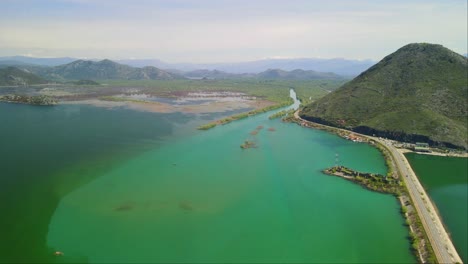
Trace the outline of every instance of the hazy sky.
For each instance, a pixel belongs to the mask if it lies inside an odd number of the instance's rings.
[[[65,56],[85,58],[108,58],[113,59],[140,58],[153,58],[171,62],[228,62],[254,60],[263,58],[306,57],[365,59],[378,60],[407,43],[418,42],[439,43],[459,53],[467,53],[467,0],[326,0],[258,0],[213,0],[31,0],[0,0],[0,56],[25,55],[40,57],[54,57]]]

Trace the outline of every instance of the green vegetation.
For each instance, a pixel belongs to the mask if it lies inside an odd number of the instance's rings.
[[[0,101],[8,102],[13,103],[18,103],[36,105],[48,106],[57,104],[56,100],[48,96],[44,95],[35,96],[15,95],[3,95],[5,96],[0,96]]]
[[[125,102],[142,103],[156,103],[154,102],[150,102],[142,100],[133,99],[129,98],[126,98],[114,96],[102,96],[98,98],[104,101],[121,102]]]
[[[249,141],[247,140],[242,144],[239,146],[243,149],[254,148],[256,147],[256,145],[253,141]]]
[[[109,60],[93,61],[78,60],[70,63],[54,67],[48,67],[32,68],[30,69],[39,75],[48,79],[60,81],[69,80],[81,80],[85,79],[89,80],[110,79],[137,80],[166,79],[172,79],[183,78],[151,66],[141,68],[137,68],[117,63]]]
[[[291,109],[287,110],[283,110],[276,113],[270,116],[269,115],[269,119],[274,119],[282,117],[288,115],[292,115],[295,111],[294,109]]]
[[[278,103],[282,103],[289,99],[289,90],[294,89],[302,103],[311,100],[317,100],[342,85],[345,81],[331,80],[310,80],[306,81],[290,80],[265,80],[243,79],[228,79],[224,80],[102,80],[99,82],[110,87],[133,87],[144,88],[139,92],[168,97],[173,97],[183,92],[214,91],[225,91],[240,92],[263,99]]]
[[[467,136],[468,112],[466,106],[468,102],[467,91],[467,62],[466,58],[439,45],[427,44],[410,44],[389,55],[368,70],[344,85],[336,91],[305,107],[302,112],[303,118],[322,123],[350,129],[358,132],[396,139],[402,141],[413,141],[427,142],[433,145],[445,145],[451,147],[468,148]]]
[[[0,69],[0,86],[24,86],[38,84],[44,84],[48,82],[42,78],[31,73],[20,69],[15,67],[8,67]]]
[[[223,125],[231,122],[237,120],[249,117],[258,114],[263,113],[279,108],[284,107],[293,103],[291,97],[289,102],[273,105],[259,109],[249,111],[249,112],[242,113],[234,115],[215,121],[198,127],[199,130],[207,130],[216,126],[217,125]]]
[[[396,172],[396,166],[393,161],[393,156],[392,158],[391,154],[387,148],[379,143],[373,142],[373,144],[381,153],[384,157],[386,163],[387,171],[387,177],[390,177],[397,178],[398,176]]]
[[[341,166],[335,166],[325,170],[324,169],[324,173],[331,175],[342,176],[347,179],[357,183],[366,188],[370,190],[384,193],[388,193],[393,194],[397,196],[402,193],[402,185],[399,180],[392,177],[388,177],[378,174],[366,173],[358,172],[348,168]]]
[[[409,234],[409,238],[411,245],[411,249],[415,255],[419,258],[420,253],[423,259],[421,262],[426,263],[437,263],[437,258],[436,260],[435,254],[431,246],[428,238],[421,221],[417,213],[413,210],[409,210],[404,205],[402,208],[402,214],[406,217],[406,224],[411,227]]]
[[[99,83],[92,80],[80,80],[76,81],[66,82],[68,83],[76,85],[100,85]]]
[[[244,93],[257,99],[268,100],[277,104],[270,106],[235,115],[200,126],[198,129],[205,130],[215,127],[216,125],[225,124],[235,120],[242,119],[257,114],[266,112],[292,104],[293,102],[289,95],[289,90],[294,89],[299,98],[307,98],[306,101],[315,100],[327,94],[332,90],[336,89],[343,81],[332,80],[288,81],[277,80],[228,79],[224,80],[100,80],[106,87],[134,87],[139,89],[139,93],[171,98],[176,97],[192,92],[212,92],[227,91]],[[129,99],[122,99],[111,96],[100,97],[110,101],[129,101]],[[136,102],[142,102],[137,99]]]
[[[197,128],[197,129],[202,130],[207,130],[212,128],[216,126],[218,124],[214,123],[207,123],[209,124],[202,125]]]

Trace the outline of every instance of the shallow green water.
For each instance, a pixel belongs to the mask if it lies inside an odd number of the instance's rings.
[[[467,158],[459,158],[435,156],[408,153],[406,156],[415,172],[436,205],[451,236],[457,250],[464,263],[468,263],[468,229],[467,225],[468,221],[468,162]]]
[[[50,222],[47,237],[48,246],[65,254],[59,261],[120,262],[251,262],[373,262],[407,263],[415,260],[410,254],[406,228],[395,197],[371,192],[339,178],[324,175],[319,171],[335,163],[335,154],[339,153],[340,163],[358,170],[381,173],[386,171],[383,159],[377,150],[366,145],[350,142],[324,132],[306,129],[276,120],[268,120],[268,113],[206,131],[167,140],[164,144],[120,164],[62,198]],[[246,139],[254,140],[259,148],[242,150],[239,146]],[[259,125],[265,126],[255,137],[248,134]],[[267,131],[272,126],[276,131]]]
[[[131,157],[159,146],[164,142],[196,132],[193,127],[205,121],[201,119],[211,120],[222,114],[212,114],[200,116],[187,115],[178,113],[170,114],[160,114],[140,112],[117,108],[111,110],[82,105],[62,105],[54,107],[45,107],[0,103],[0,262],[50,262],[56,260],[52,255],[53,249],[48,248],[46,239],[50,220],[61,198],[75,188],[92,180]]]

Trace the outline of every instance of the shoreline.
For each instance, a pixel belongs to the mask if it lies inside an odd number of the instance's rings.
[[[273,119],[280,116],[289,114],[300,106],[300,102],[297,98],[297,94],[292,87],[289,91],[290,91],[289,99],[280,103],[274,105],[270,105],[266,107],[260,108],[243,113],[235,115],[209,123],[198,127],[199,130],[207,130],[215,127],[218,125],[222,125],[241,119],[278,109],[280,108],[289,106],[293,108],[289,109],[286,109],[270,116],[269,119]]]
[[[343,178],[360,185],[368,190],[381,193],[387,194],[391,194],[397,197],[401,197],[404,196],[402,190],[401,191],[402,186],[397,178],[384,176],[379,174],[362,172],[356,171],[352,169],[342,166],[333,166],[335,167],[328,168],[322,171],[324,173],[331,176],[335,176]]]
[[[456,250],[450,237],[446,230],[444,225],[438,212],[416,176],[403,153],[392,145],[380,139],[373,137],[338,128],[322,125],[300,118],[298,109],[292,117],[285,118],[285,121],[289,121],[294,122],[302,126],[326,131],[343,137],[343,134],[349,135],[353,134],[366,140],[361,141],[372,145],[378,148],[384,156],[387,165],[391,166],[388,170],[396,169],[397,176],[403,182],[405,193],[409,194],[411,201],[411,205],[415,208],[416,221],[410,222],[410,237],[413,247],[418,253],[416,256],[421,263],[433,262],[446,263],[463,263]],[[409,221],[406,203],[399,199],[401,207],[407,221]],[[414,233],[414,232],[418,227],[422,228],[422,233]],[[397,159],[395,155],[399,155],[400,159]],[[406,170],[406,173],[402,172]]]
[[[401,148],[397,148],[397,150],[403,154],[408,153],[414,153],[422,155],[426,155],[439,156],[445,157],[462,158],[468,158],[468,153],[458,154],[460,153],[450,153],[432,152],[419,152],[408,149]]]
[[[101,98],[94,98],[81,100],[65,101],[60,101],[59,104],[69,105],[72,104],[81,104],[90,105],[98,107],[110,108],[119,107],[125,107],[132,110],[143,111],[158,113],[172,113],[176,112],[200,114],[203,113],[215,113],[233,110],[258,108],[274,104],[275,103],[265,100],[250,100],[228,101],[218,101],[214,100],[210,102],[206,102],[199,104],[181,104],[179,105],[162,102],[138,100],[100,97]]]
[[[221,119],[202,125],[197,128],[199,130],[208,130],[215,127],[219,125],[224,125],[232,122],[238,120],[264,113],[270,111],[284,107],[288,106],[292,103],[288,102],[283,102],[285,103],[281,103],[273,105],[268,106],[263,108],[259,108],[246,112],[234,115],[229,116],[225,118]]]

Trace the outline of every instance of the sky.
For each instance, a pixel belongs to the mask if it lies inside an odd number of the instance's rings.
[[[128,0],[0,0],[0,56],[23,55],[37,57],[66,57],[104,59],[158,59],[173,63],[187,62],[196,63],[239,62],[270,58],[337,58],[378,60],[409,43],[419,42],[436,43],[462,54],[467,53],[467,0],[281,0]]]

